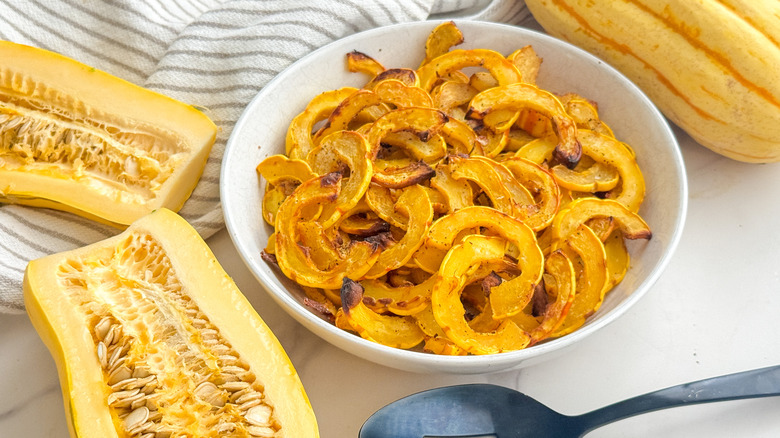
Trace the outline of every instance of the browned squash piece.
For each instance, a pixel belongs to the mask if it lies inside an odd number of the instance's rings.
[[[169,210],[161,209],[136,222],[121,234],[95,244],[32,261],[27,268],[24,284],[25,304],[32,323],[54,357],[58,370],[71,437],[108,438],[148,436],[216,437],[221,436],[302,438],[319,436],[315,417],[298,375],[280,343],[218,263],[206,244],[185,220]]]
[[[194,107],[138,86],[58,54],[5,41],[0,41],[0,129],[0,202],[55,208],[121,227],[159,208],[180,209],[198,182],[216,135],[216,126],[207,116]]]

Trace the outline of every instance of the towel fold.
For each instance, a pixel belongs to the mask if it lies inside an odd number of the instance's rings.
[[[367,29],[403,22],[442,18],[472,19],[522,25],[532,20],[522,0],[285,0],[281,1],[215,0],[105,0],[97,2],[78,0],[32,0],[0,3],[0,39],[42,48],[57,52],[129,81],[203,108],[219,128],[217,139],[199,183],[179,213],[206,239],[224,226],[219,196],[219,172],[224,147],[234,125],[246,105],[270,79],[301,57],[332,41]],[[47,255],[83,246],[116,234],[120,231],[61,211],[2,204],[0,208],[0,312],[19,313],[24,311],[21,282],[27,261]],[[14,60],[0,60],[1,65]]]

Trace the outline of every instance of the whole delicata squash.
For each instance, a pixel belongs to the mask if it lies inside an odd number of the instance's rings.
[[[194,107],[146,89],[53,52],[0,40],[0,202],[55,208],[74,213],[122,228],[157,208],[180,209],[197,184],[216,136],[216,126],[207,116]]]
[[[306,438],[319,436],[315,417],[301,382],[282,346],[219,264],[203,240],[183,218],[163,208],[135,222],[121,234],[94,244],[29,262],[24,281],[25,304],[32,323],[54,357],[58,369],[71,436],[80,438],[271,437]]]
[[[701,144],[719,154],[742,162],[763,163],[780,161],[780,78],[776,67],[780,62],[780,2],[767,0],[527,0],[526,4],[534,17],[548,33],[580,47],[608,62],[637,84],[653,101],[665,115]]]

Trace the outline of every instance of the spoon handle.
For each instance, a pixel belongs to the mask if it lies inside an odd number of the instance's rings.
[[[610,423],[640,414],[673,407],[703,403],[774,396],[780,395],[780,366],[772,366],[764,368],[716,377],[670,387],[622,401],[576,417],[581,422],[584,433]]]

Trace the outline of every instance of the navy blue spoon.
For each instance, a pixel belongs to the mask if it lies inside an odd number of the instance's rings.
[[[479,437],[518,438],[567,438],[580,437],[601,426],[636,415],[669,408],[704,403],[774,396],[780,395],[780,365],[716,377],[679,385],[642,395],[583,414],[574,416],[560,414],[528,396],[512,389],[490,384],[469,384],[450,386],[424,391],[398,400],[382,408],[368,418],[360,430],[359,438]]]

